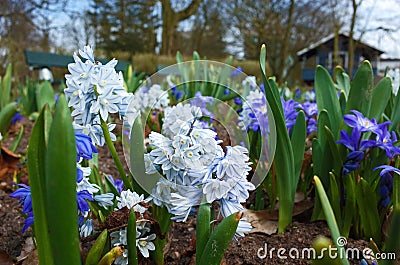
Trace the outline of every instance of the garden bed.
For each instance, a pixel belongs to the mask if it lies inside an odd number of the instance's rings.
[[[285,233],[268,235],[264,233],[252,233],[243,238],[231,242],[224,256],[223,264],[310,264],[310,260],[292,259],[282,259],[278,258],[275,251],[273,257],[266,259],[261,259],[256,255],[260,248],[264,251],[266,244],[268,250],[282,248],[288,249],[293,248],[302,249],[311,247],[313,241],[319,236],[331,237],[329,230],[324,222],[310,222],[310,211],[307,211],[296,217]],[[21,232],[25,218],[21,214],[21,207],[18,203],[18,200],[9,197],[10,191],[9,186],[3,181],[0,193],[0,264],[13,264],[17,257],[24,258],[28,255],[33,255],[26,253],[21,256],[21,252],[31,234],[31,227],[23,235]],[[169,236],[168,251],[165,256],[165,264],[195,264],[195,233],[196,227],[195,218],[191,217],[186,223],[174,223]],[[7,147],[11,146],[22,124],[25,128],[24,135],[16,153],[25,157],[29,137],[33,124],[32,122],[25,118],[23,120],[10,127],[9,136],[3,144]],[[113,161],[109,153],[107,148],[99,148],[100,171],[113,176],[118,176],[118,172],[114,166]],[[368,246],[368,242],[361,240],[357,240],[349,239],[347,247],[356,247],[361,250]],[[122,146],[117,144],[117,150],[123,162],[124,160]],[[18,170],[26,170],[23,158],[18,166]],[[35,257],[23,263],[24,259],[21,260],[20,264],[30,264],[35,261]],[[23,173],[22,178],[23,183],[27,181],[26,173]],[[359,264],[358,260],[350,260],[350,264]]]

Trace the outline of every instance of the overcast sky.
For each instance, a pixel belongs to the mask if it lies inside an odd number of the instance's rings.
[[[363,41],[385,52],[384,57],[395,58],[400,58],[400,0],[364,0],[360,9],[360,23],[358,24],[360,29],[367,29],[363,36],[362,41]],[[382,28],[379,30],[373,30],[378,28]]]
[[[383,57],[390,58],[400,58],[400,0],[363,0],[362,4],[359,10],[359,19],[357,24],[358,32],[365,31],[361,40],[366,43],[385,52]],[[78,8],[75,4],[73,7],[76,10],[82,11],[88,8],[89,4],[89,0],[81,0]],[[63,25],[68,18],[62,15],[54,16],[54,24]],[[359,35],[356,34],[355,38],[358,38]],[[73,3],[70,2],[71,8]]]

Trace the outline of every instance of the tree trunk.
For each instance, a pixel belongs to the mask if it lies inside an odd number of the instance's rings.
[[[332,69],[338,65],[339,65],[339,29],[341,27],[337,24],[335,24],[334,27],[334,43],[333,58]]]
[[[198,7],[202,0],[192,0],[189,6],[182,10],[183,11],[175,12],[173,9],[170,0],[160,0],[162,5],[162,41],[161,54],[170,56],[173,55],[173,46],[177,28],[179,23],[180,22],[188,18],[196,12]]]
[[[282,50],[279,67],[278,76],[278,81],[281,82],[285,79],[284,73],[285,71],[288,54],[290,42],[289,43],[290,38],[290,34],[292,30],[293,20],[293,14],[295,5],[295,1],[291,0],[289,9],[288,14],[288,20],[286,29],[283,41],[283,45]]]
[[[348,58],[348,72],[350,77],[352,77],[354,64],[354,50],[355,50],[353,37],[354,35],[354,29],[357,16],[357,11],[358,5],[361,4],[361,0],[359,4],[358,3],[357,5],[356,0],[352,0],[353,13],[352,14],[350,29],[349,34]]]

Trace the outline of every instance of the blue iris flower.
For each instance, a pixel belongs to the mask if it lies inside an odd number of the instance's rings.
[[[98,151],[94,145],[93,144],[91,138],[87,135],[79,132],[75,132],[76,145],[77,155],[77,160],[79,163],[80,159],[92,159],[92,154],[94,153],[98,153]]]
[[[14,126],[19,120],[20,122],[23,118],[23,117],[18,111],[12,118],[11,122]]]
[[[232,78],[238,76],[242,73],[243,73],[243,71],[241,67],[238,67],[230,73],[230,77]]]
[[[30,187],[24,184],[19,184],[17,185],[21,187],[15,191],[11,194],[10,193],[10,197],[15,198],[19,198],[19,201],[22,206],[23,204],[23,210],[22,212],[27,215],[27,217],[24,222],[24,227],[23,225],[22,233],[24,233],[28,227],[32,225],[34,221],[32,204],[31,193]]]
[[[27,213],[32,212],[32,205],[31,192],[30,187],[24,184],[19,184],[17,185],[21,187],[15,191],[11,194],[10,193],[10,197],[15,198],[19,198],[19,201],[22,206],[23,204],[23,211],[21,211],[25,214],[29,214]]]
[[[93,201],[93,196],[86,190],[82,190],[77,193],[77,196],[78,210],[83,213],[88,212],[90,208],[88,203],[87,200],[89,201]]]
[[[172,86],[171,89],[171,95],[177,100],[181,99],[183,97],[184,93],[183,91],[179,90],[178,90],[176,86]]]
[[[296,122],[296,120],[298,113],[297,109],[301,109],[301,105],[297,102],[292,99],[285,101],[283,97],[282,100],[282,104],[284,112],[284,116],[286,121],[286,126],[288,130],[292,130],[291,129],[294,125]]]
[[[344,120],[346,124],[350,127],[354,128],[361,132],[365,132],[369,131],[370,132],[374,132],[379,129],[379,127],[375,119],[374,118],[370,120],[370,119],[366,118],[362,113],[356,110],[351,110],[352,114],[348,114],[344,115]]]
[[[380,192],[381,200],[380,202],[383,207],[387,207],[389,205],[390,201],[391,194],[393,190],[393,173],[400,175],[400,169],[387,165],[381,165],[383,166],[379,166],[374,169],[375,170],[381,169],[380,176],[381,176],[380,183]]]
[[[24,224],[22,231],[23,234],[29,227],[33,225],[34,221],[33,212],[29,212],[28,215],[29,216],[25,219]]]
[[[124,184],[122,180],[118,179],[114,180],[115,179],[111,176],[107,176],[107,177],[112,183],[120,194],[123,189],[124,185]]]

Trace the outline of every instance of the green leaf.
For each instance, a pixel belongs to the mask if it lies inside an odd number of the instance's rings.
[[[10,64],[8,64],[4,78],[1,80],[0,85],[1,83],[0,90],[0,110],[8,104],[10,103],[11,88],[12,80],[12,65]]]
[[[293,150],[295,171],[292,185],[293,184],[292,188],[296,189],[297,188],[297,184],[299,179],[304,158],[304,154],[306,141],[306,127],[305,116],[303,111],[300,111],[297,116],[295,126],[294,124],[293,131],[291,137],[291,142],[292,148]],[[293,193],[296,190],[292,190]]]
[[[346,112],[346,105],[347,103],[345,94],[342,92],[340,93],[339,102],[342,116],[344,116]]]
[[[331,124],[328,112],[325,109],[320,111],[318,118],[318,124],[317,137],[320,147],[321,154],[321,159],[316,160],[322,164],[318,165],[314,162],[315,170],[319,169],[320,172],[314,171],[314,175],[319,174],[318,176],[326,189],[329,185],[329,173],[333,168],[333,158],[329,148],[328,137],[325,127],[331,128],[328,126]]]
[[[38,85],[36,92],[36,96],[37,106],[38,111],[40,111],[43,107],[45,104],[49,104],[49,105],[51,109],[54,105],[55,104],[54,93],[53,87],[52,87],[50,82],[48,81],[44,81],[42,84]]]
[[[318,107],[318,111],[326,110],[329,118],[330,124],[326,124],[331,130],[336,140],[339,135],[339,129],[343,119],[341,112],[340,106],[335,86],[327,70],[321,66],[318,66],[316,70],[315,79],[315,87],[316,99]]]
[[[104,229],[100,235],[98,237],[89,251],[87,256],[86,258],[85,265],[97,265],[100,260],[101,259],[104,248],[107,242],[107,240],[108,234],[107,229]]]
[[[17,104],[16,102],[12,102],[10,103],[9,103],[2,108],[0,112],[0,133],[4,134],[2,135],[6,134],[7,130],[12,118],[17,111]]]
[[[56,263],[62,265],[81,263],[80,254],[78,228],[76,186],[76,145],[74,131],[72,125],[72,121],[65,97],[61,95],[58,101],[53,121],[50,130],[45,162],[46,190],[46,204],[48,232],[50,237],[51,251]]]
[[[144,131],[142,123],[140,116],[135,119],[131,130],[130,141],[130,165],[131,171],[133,175],[134,185],[135,191],[141,194],[145,194],[146,197],[156,185],[158,181],[161,176],[157,173],[153,174],[146,174],[144,158],[145,151],[144,148]]]
[[[335,216],[323,186],[320,180],[317,176],[314,176],[314,180],[317,192],[320,198],[322,205],[323,210],[331,233],[332,238],[335,244],[339,251],[338,255],[342,258],[341,259],[343,265],[349,265],[349,261],[346,259],[345,250],[343,246],[344,245],[338,244],[338,240],[341,236],[339,230],[338,225],[337,225]]]
[[[392,92],[391,81],[389,77],[384,77],[384,78],[380,80],[380,81],[375,88],[372,93],[371,105],[370,112],[368,117],[372,119],[373,118],[377,119],[379,121],[387,105],[392,94]]]
[[[139,264],[138,263],[138,257],[137,253],[136,240],[137,237],[136,232],[136,214],[134,210],[131,210],[129,215],[128,222],[127,233],[128,253],[128,264],[135,265]]]
[[[197,264],[204,265],[220,265],[225,252],[229,244],[232,240],[237,228],[239,221],[242,216],[242,212],[237,212],[223,219],[221,223],[217,227],[211,235],[204,249],[203,254],[199,263]]]
[[[355,189],[356,193],[356,202],[359,210],[358,211],[360,218],[361,229],[363,233],[367,238],[372,237],[375,242],[380,243],[381,241],[381,232],[380,219],[379,214],[377,210],[377,205],[379,201],[373,190],[365,179],[361,178]]]
[[[357,110],[364,114],[365,116],[369,116],[369,114],[371,103],[373,87],[373,74],[371,65],[369,61],[364,61],[359,67],[356,73],[352,82],[351,83],[351,87],[347,103],[346,110],[346,114],[351,110]]]
[[[295,172],[293,151],[283,114],[283,109],[276,83],[271,79],[267,80],[265,73],[265,45],[263,45],[261,50],[260,63],[266,98],[271,108],[275,122],[276,132],[276,149],[274,159],[274,163],[276,171],[277,189],[279,200],[279,217],[278,232],[284,232],[286,227],[291,223],[292,217],[292,212],[294,201],[294,194],[292,191],[296,189],[297,185],[293,188],[294,182],[294,176]]]
[[[350,78],[341,66],[336,66],[334,70],[334,74],[337,84],[338,89],[343,91],[346,99],[348,97],[350,89]]]
[[[355,182],[353,178],[349,176],[345,176],[344,178],[342,177],[343,184],[346,190],[345,203],[343,213],[343,223],[342,228],[341,230],[344,236],[349,236],[351,227],[353,223],[353,219],[356,211],[356,207]]]
[[[331,171],[329,174],[330,178],[330,183],[329,187],[330,195],[331,200],[330,200],[332,208],[334,212],[335,218],[336,216],[336,221],[339,222],[342,220],[341,217],[340,204],[340,200],[341,196],[340,195],[338,183],[337,184],[335,173],[334,175]]]
[[[44,129],[50,126],[51,120],[45,118],[49,115],[49,111],[48,107],[44,107],[33,128],[31,134],[29,141],[27,153],[27,166],[32,199],[32,204],[35,221],[34,224],[35,235],[37,242],[38,253],[40,264],[49,265],[53,264],[53,257],[51,254],[51,248],[47,225],[47,217],[46,210],[47,200],[45,168],[45,161],[47,145],[47,137]]]
[[[333,166],[332,168],[336,174],[340,174],[342,165],[343,164],[342,161],[339,151],[338,146],[336,143],[333,135],[329,128],[326,126],[324,126],[325,132],[325,139],[330,147],[326,146],[324,147],[330,152],[332,159],[333,157],[331,165]]]
[[[210,204],[206,202],[205,198],[204,197],[202,203],[199,207],[196,224],[196,264],[200,264],[200,261],[202,257],[205,247],[209,239],[211,230],[210,227],[211,212],[210,208]]]
[[[24,131],[24,126],[21,126],[20,130],[17,137],[14,141],[12,147],[9,149],[13,152],[15,152],[19,145],[23,135]]]
[[[390,130],[394,130],[397,128],[398,128],[400,121],[400,91],[395,98],[394,97],[392,111],[390,117],[390,121],[391,119],[392,123],[390,127]]]

